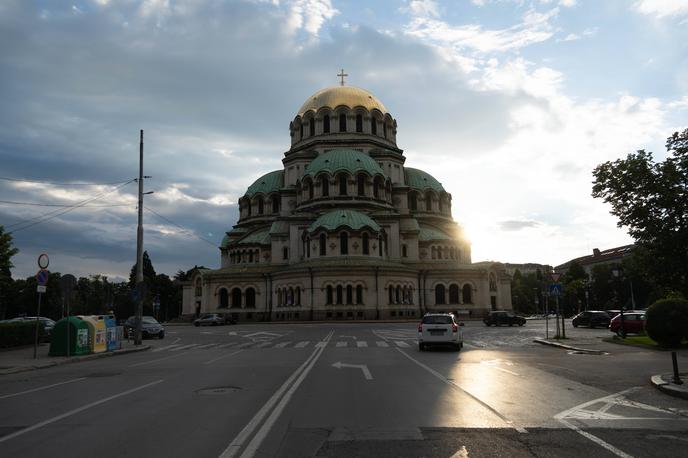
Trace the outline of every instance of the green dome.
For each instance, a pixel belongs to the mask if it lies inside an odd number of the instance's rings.
[[[229,243],[229,236],[227,235],[225,235],[222,240],[221,245],[220,247],[223,248],[227,248],[227,247]]]
[[[424,226],[420,228],[419,237],[419,241],[423,242],[428,241],[439,241],[446,240],[451,241],[452,239],[450,236],[434,228]]]
[[[319,156],[310,163],[307,168],[306,176],[314,177],[320,172],[325,171],[334,174],[340,171],[346,171],[351,173],[352,175],[359,171],[363,171],[372,176],[380,174],[384,176],[384,172],[377,162],[367,155],[358,151],[350,149],[335,149]]]
[[[245,194],[246,196],[251,197],[259,193],[266,194],[279,191],[283,186],[284,178],[284,174],[283,170],[277,170],[264,175],[256,180],[253,184],[249,186]]]
[[[439,182],[429,174],[419,169],[404,167],[406,185],[413,189],[424,191],[430,189],[434,190],[437,192],[445,192],[445,191],[440,182]]]
[[[335,210],[322,215],[313,223],[308,227],[308,232],[311,233],[322,227],[329,231],[335,230],[342,226],[346,226],[353,230],[358,230],[366,226],[376,232],[380,231],[380,226],[368,216],[360,212],[349,210]]]

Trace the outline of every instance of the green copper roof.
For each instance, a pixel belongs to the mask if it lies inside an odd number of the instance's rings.
[[[308,232],[312,232],[322,227],[328,230],[335,230],[340,227],[346,226],[353,230],[358,230],[364,227],[368,227],[375,231],[379,231],[380,229],[379,225],[369,217],[362,213],[350,210],[336,210],[324,214],[308,227]]]
[[[421,227],[419,234],[419,241],[423,242],[427,241],[446,240],[453,240],[450,236],[438,230],[431,228],[425,227]]]
[[[405,171],[406,185],[414,189],[423,191],[430,189],[440,192],[445,191],[441,184],[433,177],[429,174],[421,170],[412,168],[405,167],[404,170]]]
[[[276,192],[283,187],[284,178],[284,174],[283,170],[277,170],[264,175],[258,179],[251,185],[248,188],[245,195],[251,197],[259,193],[268,194],[272,192]]]
[[[227,248],[229,241],[229,236],[227,235],[225,235],[222,240],[220,248]]]
[[[269,231],[270,234],[281,234],[288,233],[290,225],[287,221],[275,221],[272,225]]]
[[[347,171],[353,174],[359,171],[363,171],[373,176],[377,174],[384,175],[383,171],[376,161],[369,156],[356,150],[348,149],[335,149],[319,156],[310,163],[307,168],[306,176],[314,177],[323,170],[333,174],[339,171]]]
[[[269,235],[270,228],[264,228],[253,232],[249,234],[237,242],[240,245],[253,244],[257,244],[266,245],[271,243],[270,234]]]

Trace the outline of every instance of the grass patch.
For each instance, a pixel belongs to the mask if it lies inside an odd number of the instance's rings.
[[[604,341],[610,343],[633,346],[644,348],[648,348],[656,350],[661,350],[665,351],[666,349],[661,347],[653,340],[649,336],[645,335],[641,335],[627,336],[624,340],[618,336],[614,335],[614,336],[601,339]],[[684,340],[681,345],[680,349],[688,348],[688,341]]]

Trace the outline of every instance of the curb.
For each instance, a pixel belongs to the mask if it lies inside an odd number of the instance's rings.
[[[139,347],[110,351],[94,354],[71,357],[69,359],[49,361],[35,365],[25,366],[19,366],[6,369],[0,371],[0,376],[47,368],[68,364],[115,356],[149,350],[152,347],[149,345]]]
[[[604,355],[609,353],[601,350],[591,349],[587,349],[559,343],[537,338],[533,340],[533,342],[541,344],[565,349],[585,353],[587,354]]]
[[[688,399],[688,387],[684,387],[687,385],[676,385],[670,382],[664,380],[661,374],[657,375],[653,375],[650,380],[653,386],[654,386],[661,391],[667,394],[675,397],[679,397],[684,399]],[[684,373],[679,375],[685,376],[688,375]],[[672,373],[667,375],[671,377]]]

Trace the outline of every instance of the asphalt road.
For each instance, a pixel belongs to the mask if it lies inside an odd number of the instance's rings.
[[[683,457],[688,445],[688,402],[661,393],[649,385],[649,375],[671,371],[670,354],[598,342],[608,330],[567,328],[567,334],[580,343],[609,351],[607,355],[576,354],[532,343],[533,337],[545,337],[544,322],[530,322],[525,327],[486,327],[474,322],[464,327],[465,348],[459,352],[447,348],[418,352],[415,323],[307,324],[264,324],[211,327],[168,326],[166,339],[151,341],[155,348],[150,351],[0,377],[0,456],[84,456],[245,457],[256,456],[313,457],[525,457],[529,456],[598,457]],[[679,362],[684,368],[688,359],[682,355]]]

